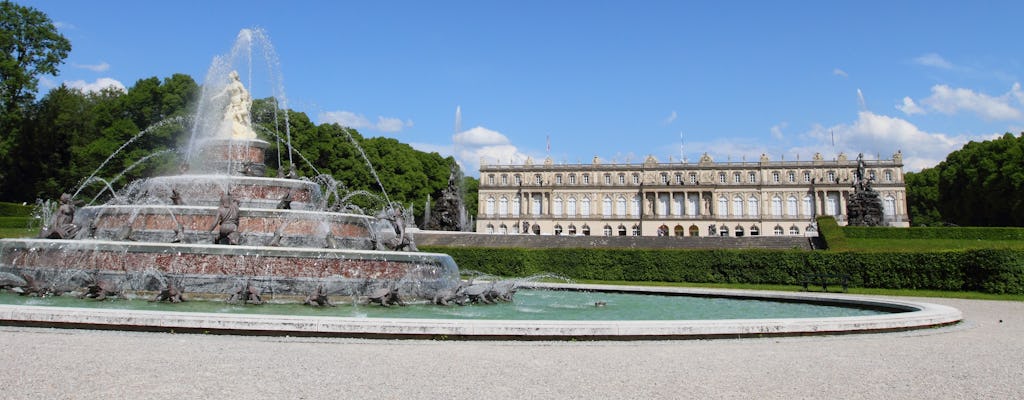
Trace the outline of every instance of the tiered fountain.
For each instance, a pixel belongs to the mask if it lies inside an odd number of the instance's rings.
[[[450,290],[458,284],[458,268],[448,255],[416,252],[412,239],[405,231],[402,208],[388,203],[379,217],[330,211],[320,185],[306,179],[265,177],[264,154],[269,142],[258,139],[250,123],[251,98],[235,71],[207,79],[193,137],[179,175],[155,177],[131,183],[107,204],[75,209],[71,196],[63,196],[60,210],[38,238],[0,240],[0,272],[44,282],[58,292],[84,287],[84,283],[101,281],[125,291],[159,291],[173,285],[192,294],[226,295],[253,287],[267,296],[305,296],[315,292],[330,295],[356,295],[384,287],[395,287],[406,298],[432,298],[439,291]]]

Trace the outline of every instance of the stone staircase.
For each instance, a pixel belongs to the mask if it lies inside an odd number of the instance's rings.
[[[663,237],[605,236],[558,236],[519,234],[507,235],[430,231],[418,231],[413,234],[417,246],[456,247],[527,248],[612,248],[635,249],[763,249],[786,250],[813,250],[821,247],[812,243],[812,238],[796,236],[707,237]]]

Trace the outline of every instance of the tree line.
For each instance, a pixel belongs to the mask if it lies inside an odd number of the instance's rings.
[[[83,195],[101,192],[108,181],[114,189],[142,177],[175,173],[190,135],[190,120],[202,87],[187,74],[140,79],[124,91],[114,88],[88,92],[62,85],[52,89],[37,99],[39,76],[56,75],[72,44],[59,33],[51,20],[39,10],[4,1],[0,5],[0,103],[0,201],[33,202],[37,199],[51,199],[84,186]],[[289,158],[287,146],[271,146],[267,153],[268,175],[275,176],[280,168],[295,168],[300,176],[313,177],[317,173],[329,175],[343,184],[346,191],[365,190],[374,193],[386,192],[389,199],[407,206],[414,203],[416,215],[421,216],[428,196],[438,197],[447,184],[455,158],[415,150],[409,145],[387,137],[365,137],[356,130],[335,124],[314,124],[305,113],[280,108],[273,98],[254,100],[252,114],[258,135],[273,144],[278,142],[277,132],[290,132],[293,152]],[[362,149],[380,180],[379,185],[357,146]],[[94,172],[105,181],[85,182]]]

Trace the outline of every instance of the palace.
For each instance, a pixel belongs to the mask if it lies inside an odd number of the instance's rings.
[[[499,234],[642,236],[694,236],[817,235],[815,216],[832,215],[842,225],[846,225],[847,203],[854,191],[853,182],[859,162],[841,153],[833,160],[824,160],[820,153],[808,161],[771,161],[765,154],[756,162],[715,162],[705,153],[697,163],[675,162],[663,163],[650,156],[641,164],[604,164],[596,156],[591,164],[554,164],[550,157],[538,166],[530,159],[519,165],[487,164],[481,159],[477,232]],[[899,227],[909,227],[901,152],[897,152],[888,160],[863,160],[865,176],[883,201],[883,225]]]

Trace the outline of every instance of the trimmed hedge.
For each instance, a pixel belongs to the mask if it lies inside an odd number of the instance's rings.
[[[1024,240],[1024,228],[1002,227],[922,227],[900,228],[876,227],[861,227],[847,226],[840,229],[845,237],[853,239],[944,239],[967,240]]]
[[[30,227],[32,222],[33,222],[31,217],[20,217],[0,216],[0,229],[26,229]]]
[[[517,249],[433,247],[425,246],[421,250],[450,254],[463,271],[472,270],[495,275],[523,277],[545,273],[553,273],[573,279],[710,283],[740,283],[797,285],[807,273],[849,274],[851,286],[898,289],[919,289],[1024,294],[1024,251],[1008,249],[961,250],[954,251],[862,253],[834,251],[762,250],[542,249]]]
[[[0,202],[0,216],[5,217],[31,217],[35,205],[25,205],[14,203]]]

